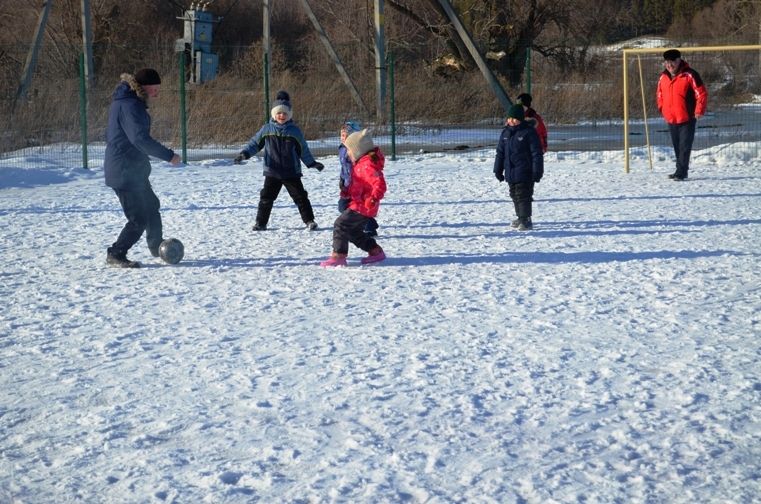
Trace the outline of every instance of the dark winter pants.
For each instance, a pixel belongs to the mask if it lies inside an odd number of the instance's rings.
[[[534,189],[534,182],[526,182],[522,183],[509,183],[509,193],[514,205],[516,214],[520,221],[525,221],[531,218],[532,214],[532,205]]]
[[[676,157],[676,170],[674,174],[676,177],[683,178],[688,177],[689,163],[696,127],[696,119],[691,119],[690,121],[679,124],[669,124],[669,130]]]
[[[364,233],[372,233],[377,234],[376,232],[379,226],[375,218],[368,218],[368,221],[364,229]],[[339,198],[338,203],[338,211],[343,212],[348,209],[349,205],[351,202],[351,198]]]
[[[370,219],[370,218],[352,210],[347,209],[337,218],[334,224],[333,237],[333,251],[342,254],[348,254],[349,244],[350,242],[362,250],[368,252],[378,244],[374,239],[364,232],[365,227]]]
[[[142,188],[130,188],[129,190],[113,189],[119,200],[125,216],[128,221],[122,230],[118,238],[112,245],[109,251],[118,255],[126,253],[140,238],[146,231],[146,240],[150,249],[157,250],[162,240],[162,223],[160,213],[160,203],[150,184],[146,183]]]
[[[301,178],[280,179],[273,177],[265,176],[264,185],[260,193],[260,197],[256,219],[256,223],[261,226],[266,226],[269,220],[273,205],[279,194],[282,187],[284,186],[297,207],[302,219],[305,224],[315,220],[312,207],[308,197],[308,192],[304,189]]]

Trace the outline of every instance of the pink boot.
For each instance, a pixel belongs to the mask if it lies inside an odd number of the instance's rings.
[[[343,267],[348,265],[346,260],[347,254],[342,254],[333,252],[327,260],[320,262],[320,266],[325,268],[330,267]]]
[[[369,251],[369,255],[361,260],[361,264],[371,264],[379,262],[385,260],[386,256],[383,250],[380,246],[376,245],[374,248]]]

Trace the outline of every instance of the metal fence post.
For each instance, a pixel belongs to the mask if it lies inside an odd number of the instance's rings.
[[[532,44],[530,44],[527,50],[525,66],[526,78],[526,92],[531,95],[532,81],[531,69],[532,49]]]
[[[393,53],[389,53],[389,73],[390,95],[389,99],[390,103],[391,140],[391,160],[396,161],[396,128],[395,105],[395,82],[394,57]]]
[[[187,121],[186,106],[185,65],[185,52],[178,52],[179,62],[179,77],[180,118],[180,129],[182,152],[182,162],[187,165]]]

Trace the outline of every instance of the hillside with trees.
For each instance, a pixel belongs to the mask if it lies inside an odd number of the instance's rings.
[[[512,97],[526,86],[527,55],[530,49],[532,91],[547,115],[558,121],[577,119],[579,109],[593,119],[620,116],[620,55],[598,50],[607,45],[643,36],[660,36],[683,45],[758,44],[761,33],[761,2],[743,0],[456,0],[452,2],[494,73]],[[388,52],[396,58],[396,108],[401,120],[457,122],[501,115],[498,104],[436,0],[385,0],[385,40]],[[0,0],[3,24],[10,28],[0,32],[0,84],[2,88],[1,116],[19,126],[32,121],[28,128],[56,128],[46,123],[68,123],[76,116],[77,104],[60,98],[76,96],[79,56],[82,50],[81,0],[58,0],[54,2],[28,101],[11,110],[41,8],[38,0]],[[91,7],[96,84],[89,97],[93,125],[103,121],[97,110],[104,107],[120,74],[146,65],[158,68],[169,84],[178,81],[174,41],[183,35],[180,17],[192,2],[176,0],[92,0]],[[253,0],[218,0],[209,2],[209,9],[222,18],[214,30],[213,48],[221,62],[217,80],[193,90],[192,103],[194,118],[206,120],[205,130],[226,138],[242,136],[226,126],[235,121],[253,125],[261,119],[263,61],[262,52],[262,1]],[[321,129],[315,118],[358,113],[298,0],[275,0],[271,2],[272,63],[273,87],[291,89],[308,130]],[[374,102],[375,90],[373,0],[309,0],[313,9],[367,104]],[[759,93],[759,55],[749,54],[730,71],[751,75],[755,78],[737,79],[724,88],[731,94]],[[723,80],[727,71],[716,70]]]

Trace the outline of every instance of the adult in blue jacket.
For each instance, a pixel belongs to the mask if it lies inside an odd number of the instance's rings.
[[[149,250],[154,257],[159,257],[159,245],[163,239],[159,200],[152,188],[149,179],[151,168],[149,155],[176,165],[180,163],[179,156],[152,138],[150,133],[151,119],[148,113],[148,99],[158,98],[161,81],[158,73],[155,69],[144,68],[133,74],[122,74],[121,79],[112,96],[106,135],[107,142],[104,165],[105,182],[117,195],[127,221],[117,239],[107,251],[107,264],[117,267],[140,267],[138,262],[127,259],[126,254],[145,232]]]
[[[271,118],[250,140],[248,144],[234,159],[234,164],[240,164],[264,148],[264,171],[265,180],[260,195],[254,231],[266,230],[274,202],[284,185],[299,211],[300,215],[308,230],[317,230],[312,206],[301,180],[302,174],[301,161],[308,167],[322,171],[324,165],[316,161],[312,155],[300,129],[292,120],[292,111],[289,94],[285,91],[278,91],[271,113]]]
[[[539,182],[543,175],[543,152],[540,139],[535,128],[524,120],[524,108],[520,105],[514,105],[508,110],[507,125],[502,131],[497,148],[493,171],[499,182],[508,181],[509,191],[518,219],[512,221],[511,226],[521,231],[532,229],[532,205],[534,189],[534,184]]]

